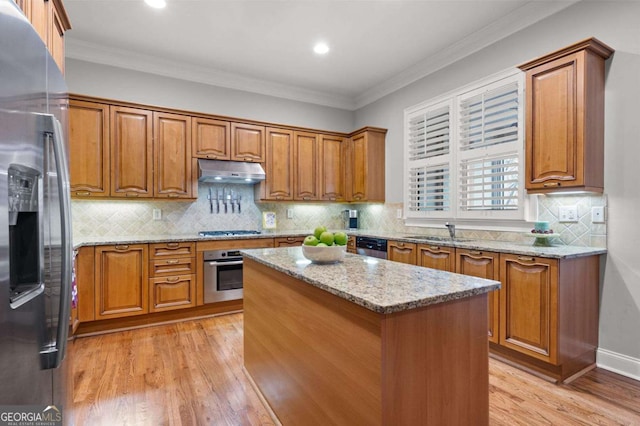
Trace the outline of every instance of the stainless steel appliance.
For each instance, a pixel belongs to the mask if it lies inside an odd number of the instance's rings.
[[[356,238],[356,250],[358,254],[374,257],[378,258],[387,259],[387,239],[358,236]]]
[[[67,149],[61,130],[66,125],[67,89],[62,76],[39,36],[12,0],[0,0],[0,336],[0,405],[53,405],[60,407],[66,403],[66,365],[65,356],[69,322],[72,250],[71,245],[69,182],[67,162]]]

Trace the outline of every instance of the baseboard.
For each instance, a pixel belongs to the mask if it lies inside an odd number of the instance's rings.
[[[596,362],[598,367],[636,380],[640,380],[640,359],[634,358],[626,355],[613,352],[605,349],[599,348],[596,354]]]

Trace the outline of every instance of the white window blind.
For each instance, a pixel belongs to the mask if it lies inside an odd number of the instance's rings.
[[[462,160],[460,166],[459,188],[460,192],[460,209],[464,211],[483,210],[517,210],[519,205],[519,166],[517,153],[509,153],[502,155],[478,159]]]
[[[410,170],[409,197],[409,209],[413,212],[447,212],[451,210],[450,183],[450,176],[449,163],[431,166],[415,167]]]
[[[410,161],[414,161],[449,154],[450,150],[450,111],[449,105],[432,110],[428,110],[422,113],[417,114],[409,120],[409,157]]]

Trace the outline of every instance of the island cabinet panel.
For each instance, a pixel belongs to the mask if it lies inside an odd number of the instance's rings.
[[[377,313],[255,261],[244,258],[244,364],[252,382],[283,425],[428,425],[458,424],[488,425],[488,352],[486,334],[487,299],[486,294],[389,314]]]
[[[451,272],[455,272],[456,263],[455,260],[455,248],[442,246],[423,244],[419,244],[417,250],[417,265],[430,268]]]
[[[229,160],[231,156],[230,150],[231,130],[231,126],[229,122],[225,121],[195,117],[192,118],[192,152],[194,157],[201,158],[223,160]]]
[[[265,126],[256,125],[241,123],[231,123],[231,160],[240,161],[265,162],[265,143],[266,139],[265,132]]]
[[[319,134],[295,131],[294,136],[293,155],[294,179],[294,193],[293,195],[295,200],[312,201],[319,199],[319,167],[318,163],[319,141]]]
[[[192,168],[191,145],[191,117],[176,114],[153,112],[154,126],[154,149],[155,166],[153,170],[154,182],[153,197],[158,198],[192,198]]]
[[[111,142],[111,197],[131,197],[148,198],[153,196],[153,138],[152,111],[134,108],[110,106]]]
[[[455,272],[466,275],[474,276],[498,281],[500,265],[499,258],[499,253],[484,251],[465,249],[456,249],[456,253]],[[488,331],[489,341],[499,344],[499,325],[500,291],[496,290],[488,294]]]
[[[110,193],[110,176],[109,105],[106,104],[69,99],[69,133],[70,177],[71,195],[78,198],[87,197],[108,197]]]
[[[346,201],[346,178],[347,156],[347,141],[342,137],[325,135],[321,135],[318,162],[319,166],[320,192],[320,199],[328,201]]]
[[[387,256],[388,260],[415,265],[416,265],[416,243],[411,243],[399,241],[387,241]]]
[[[148,313],[148,248],[146,244],[101,246],[95,248],[95,319],[117,318]]]

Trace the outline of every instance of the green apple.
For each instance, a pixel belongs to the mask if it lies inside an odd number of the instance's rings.
[[[327,247],[327,244],[321,242],[317,244],[317,247]]]
[[[321,234],[319,239],[321,243],[323,243],[329,246],[333,245],[334,241],[334,235],[332,232],[326,231]]]
[[[317,238],[313,235],[310,235],[304,238],[303,244],[309,246],[317,246],[319,242]]]
[[[334,240],[336,245],[338,245],[343,246],[347,244],[348,238],[347,234],[339,231],[334,234]]]
[[[320,227],[316,227],[314,231],[314,236],[319,240],[322,233],[327,231],[327,228],[324,226],[318,226]]]

